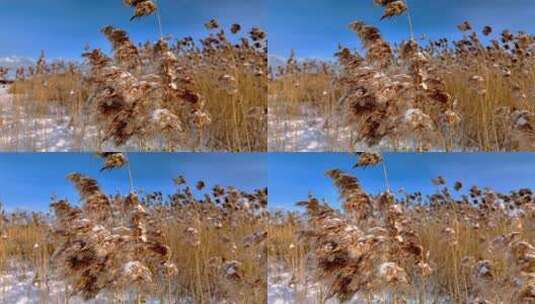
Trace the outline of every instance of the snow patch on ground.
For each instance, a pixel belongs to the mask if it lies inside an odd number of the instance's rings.
[[[85,301],[79,297],[68,297],[66,291],[66,284],[60,280],[50,278],[43,280],[38,277],[35,272],[21,267],[12,267],[8,272],[0,275],[0,303],[28,304],[49,303],[65,303],[78,304],[86,303],[89,304],[103,304],[109,302],[102,296],[98,296],[95,300]]]
[[[410,138],[397,142],[395,146],[386,138],[374,146],[370,146],[363,142],[356,142],[356,135],[346,123],[339,112],[334,112],[330,114],[323,113],[317,109],[316,105],[303,103],[296,108],[283,105],[270,105],[268,116],[268,147],[269,151],[278,152],[357,152],[380,151],[415,151],[417,148],[416,139]],[[442,151],[443,149],[436,147],[430,151]],[[455,148],[454,151],[463,151],[463,149]]]
[[[23,105],[8,93],[8,86],[0,86],[0,151],[35,152],[62,152],[103,150],[108,151],[136,151],[140,149],[133,143],[128,143],[124,146],[117,147],[111,143],[100,144],[97,127],[86,123],[75,124],[73,118],[67,114],[66,110],[59,107],[50,107],[44,111],[42,104],[40,110],[36,110],[30,115],[27,108],[37,106],[27,103]],[[80,113],[81,117],[87,113]]]
[[[295,279],[294,274],[281,264],[269,264],[268,279],[268,304],[310,303],[340,304],[336,299],[330,299],[326,300],[325,297],[327,290],[318,282],[314,282],[313,276],[308,275],[304,282],[299,282],[300,280]],[[363,304],[363,302],[356,299],[349,302],[351,304]]]
[[[0,149],[4,151],[32,151],[41,152],[46,151],[53,152],[79,150],[84,149],[84,142],[88,142],[95,137],[96,133],[94,128],[89,128],[86,130],[76,130],[72,125],[71,117],[67,116],[64,110],[55,109],[39,114],[30,116],[26,111],[24,107],[16,103],[13,97],[9,94],[7,86],[0,88]],[[76,136],[77,131],[79,140],[75,140]]]
[[[63,281],[52,275],[44,277],[37,275],[35,271],[20,264],[10,263],[6,271],[0,274],[0,304],[40,304],[44,303],[55,304],[62,304],[66,303],[73,304],[102,304],[119,302],[122,303],[134,303],[134,298],[126,296],[121,299],[112,300],[108,294],[104,293],[99,294],[95,299],[87,301],[77,296],[69,296],[67,284]],[[185,298],[173,301],[176,304],[192,304],[191,299]],[[151,299],[144,302],[148,304],[157,304],[161,302],[156,299]]]
[[[328,151],[348,151],[353,149],[351,143],[352,134],[348,127],[343,126],[341,120],[334,117],[322,117],[317,109],[307,105],[302,105],[298,110],[298,114],[289,114],[286,110],[272,106],[269,110],[268,117],[268,143],[269,151],[315,152]]]

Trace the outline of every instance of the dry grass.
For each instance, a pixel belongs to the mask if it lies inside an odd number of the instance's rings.
[[[297,64],[292,53],[286,68],[281,68],[270,83],[270,101],[277,115],[276,107],[289,107],[295,104],[307,104],[312,101],[314,107],[322,109],[314,113],[328,120],[344,120],[354,136],[351,145],[359,148],[363,143],[371,149],[386,146],[391,150],[432,150],[533,151],[533,119],[535,103],[533,57],[535,42],[533,36],[520,31],[515,33],[508,30],[496,35],[489,25],[482,29],[480,34],[466,21],[458,27],[463,33],[463,38],[457,41],[442,39],[420,44],[413,38],[411,29],[409,39],[393,46],[382,38],[379,28],[356,21],[349,28],[356,33],[366,51],[360,54],[342,46],[336,53],[341,69],[331,66],[331,71],[320,75],[314,70]],[[400,1],[386,1],[377,4],[385,7],[385,16],[390,17],[405,14],[409,9]],[[492,39],[487,45],[482,42],[482,35]],[[328,63],[316,63],[317,68]],[[300,86],[301,80],[307,80],[306,84]]]
[[[82,199],[80,206],[72,206],[68,201],[53,199],[51,206],[55,211],[54,215],[16,213],[8,214],[3,211],[0,220],[0,275],[13,271],[31,271],[35,273],[34,284],[42,293],[42,302],[56,301],[48,297],[47,288],[52,280],[63,280],[67,288],[61,296],[66,301],[74,296],[79,296],[87,300],[98,297],[107,301],[140,302],[154,298],[164,303],[175,303],[189,299],[195,303],[218,303],[224,300],[233,303],[263,303],[267,302],[266,281],[267,253],[265,243],[267,236],[267,190],[263,189],[250,193],[242,192],[232,187],[225,188],[220,186],[203,190],[206,194],[200,199],[192,195],[192,187],[181,178],[175,180],[177,191],[168,197],[159,192],[138,195],[133,192],[126,196],[104,194],[96,181],[80,174],[73,174],[68,177],[76,186]],[[116,153],[102,155],[107,159],[105,169],[125,167],[125,162],[109,161],[118,157]],[[197,182],[196,187],[199,191],[205,188],[204,182]]]
[[[158,41],[138,44],[131,40],[126,31],[108,26],[101,30],[112,45],[112,55],[103,54],[99,49],[92,50],[88,48],[84,54],[89,71],[63,62],[47,64],[43,53],[35,67],[17,70],[17,81],[9,88],[15,102],[9,114],[16,116],[26,115],[29,120],[49,115],[67,114],[71,121],[62,131],[72,132],[74,137],[72,150],[95,150],[178,151],[267,151],[267,45],[265,32],[258,28],[253,28],[247,33],[237,24],[233,24],[227,33],[214,19],[206,24],[209,35],[198,43],[190,37],[175,40],[161,36]],[[16,126],[16,122],[7,122],[7,128],[11,133],[2,135],[16,147],[20,145],[13,138],[28,136],[29,131]],[[126,3],[135,7],[135,18],[150,15],[156,11],[156,7],[149,1]],[[89,131],[91,135],[89,140],[83,138]],[[26,150],[35,150],[31,145]]]
[[[303,127],[324,133],[328,146],[324,150],[335,151],[346,151],[354,149],[350,139],[353,135],[343,120],[339,119],[340,108],[339,101],[343,94],[341,87],[335,81],[335,71],[336,67],[331,64],[318,61],[297,62],[293,55],[288,59],[286,67],[280,67],[276,70],[271,70],[271,78],[269,82],[269,151],[292,151],[299,150],[299,142],[307,144],[302,138]],[[318,151],[322,148],[314,148]]]
[[[339,190],[343,204],[343,211],[336,210],[313,198],[297,204],[307,207],[304,215],[276,215],[276,225],[271,224],[269,242],[270,264],[281,264],[294,274],[294,284],[304,286],[307,275],[302,272],[312,273],[319,282],[328,289],[327,295],[321,301],[333,298],[348,300],[355,297],[364,301],[380,301],[386,303],[405,303],[409,301],[419,303],[533,303],[535,299],[534,272],[535,237],[533,233],[535,196],[530,189],[520,189],[506,194],[476,187],[464,190],[462,183],[456,182],[451,189],[443,178],[433,179],[438,191],[432,195],[423,197],[421,193],[402,193],[395,198],[390,191],[371,196],[362,189],[357,178],[338,170],[328,172]]]

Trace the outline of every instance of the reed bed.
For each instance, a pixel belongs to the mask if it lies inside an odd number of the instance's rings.
[[[226,31],[217,20],[211,20],[205,24],[208,33],[207,37],[196,41],[191,37],[176,39],[162,36],[155,42],[135,43],[125,30],[106,25],[101,30],[112,46],[112,54],[105,54],[99,49],[85,48],[83,63],[47,62],[43,53],[34,67],[17,69],[15,82],[9,89],[13,103],[11,112],[23,113],[27,120],[37,119],[45,114],[57,116],[61,114],[70,118],[70,123],[63,127],[75,139],[69,138],[70,150],[203,151],[267,151],[267,34],[259,28],[244,29],[238,24],[234,24]],[[135,9],[133,19],[157,14],[157,6],[151,1],[124,1]],[[29,132],[16,126],[14,121],[8,121],[4,137],[17,149],[17,139]],[[35,146],[30,146],[25,150],[33,150]]]
[[[461,39],[452,41],[445,39],[418,41],[414,38],[409,10],[404,1],[374,1],[385,9],[384,19],[407,15],[410,25],[408,39],[394,44],[387,42],[382,36],[379,28],[359,21],[352,22],[349,27],[357,36],[363,48],[364,52],[352,51],[350,47],[340,46],[335,54],[338,63],[318,62],[298,62],[292,52],[286,65],[271,71],[270,90],[270,107],[274,108],[275,123],[284,123],[285,117],[278,117],[277,108],[299,108],[305,106],[316,110],[312,115],[321,116],[326,123],[342,121],[347,129],[337,129],[351,139],[348,145],[351,151],[367,149],[410,150],[426,151],[430,150],[451,151],[534,151],[533,118],[535,99],[533,87],[535,80],[533,56],[535,41],[533,35],[520,31],[505,30],[497,34],[490,25],[476,30],[467,20],[457,26],[462,35]],[[306,114],[298,111],[294,117],[306,118]],[[338,150],[336,146],[326,150]]]
[[[305,208],[305,213],[272,214],[268,249],[270,256],[270,266],[281,265],[293,275],[288,288],[294,288],[297,296],[305,286],[313,287],[315,282],[324,288],[324,294],[316,294],[315,302],[320,303],[336,300],[340,302],[373,303],[533,303],[535,295],[533,260],[535,236],[533,230],[534,194],[530,188],[503,193],[475,186],[467,187],[460,182],[449,183],[441,176],[432,180],[437,193],[425,196],[420,193],[395,193],[390,190],[374,195],[367,193],[355,176],[336,169],[326,172],[339,191],[342,203],[340,211],[313,197],[296,204]],[[364,161],[359,166],[381,165],[381,159],[372,157]]]
[[[127,195],[110,195],[103,193],[95,179],[74,172],[68,178],[78,190],[81,200],[79,204],[72,204],[66,200],[53,198],[51,204],[52,214],[2,211],[0,222],[0,277],[19,271],[26,270],[34,275],[33,286],[39,290],[40,298],[35,300],[45,303],[95,300],[118,303],[142,303],[150,300],[165,303],[265,303],[267,299],[266,287],[267,189],[261,189],[248,193],[232,187],[215,186],[210,188],[201,180],[192,185],[179,175],[173,182],[176,186],[176,192],[167,196],[159,192],[146,193],[133,191]],[[115,153],[104,153],[105,163],[102,170],[117,170],[128,165],[126,156]],[[51,298],[49,286],[64,281],[61,291]],[[194,188],[205,194],[193,195]]]

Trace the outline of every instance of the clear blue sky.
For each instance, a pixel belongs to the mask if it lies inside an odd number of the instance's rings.
[[[293,47],[298,57],[311,57],[324,58],[331,57],[335,51],[338,43],[355,48],[359,47],[356,36],[348,30],[348,24],[355,20],[361,20],[379,27],[388,41],[399,41],[408,37],[408,26],[406,17],[399,17],[386,21],[378,21],[382,15],[382,9],[374,5],[372,0],[267,0],[267,29],[270,35],[270,51],[271,55],[287,56]],[[475,28],[479,29],[488,24],[500,31],[505,28],[535,32],[535,0],[408,0],[410,5],[414,21],[415,32],[418,38],[423,34],[435,38],[447,37],[452,38],[458,38],[462,36],[457,30],[456,25],[466,20],[471,21]]]
[[[50,201],[50,197],[54,194],[59,198],[68,198],[73,202],[78,202],[79,198],[74,187],[65,177],[72,172],[78,172],[96,178],[106,192],[110,194],[129,192],[127,169],[121,169],[109,172],[100,173],[99,170],[102,166],[102,160],[94,154],[72,153],[0,153],[0,201],[11,211],[18,209],[47,211]],[[201,153],[129,153],[135,187],[147,191],[161,191],[165,193],[172,193],[175,189],[172,178],[179,175],[185,176],[189,183],[193,185],[199,180],[204,180],[209,188],[217,184],[225,186],[234,186],[241,190],[251,191],[267,186],[267,158],[264,154]]]
[[[155,15],[132,22],[128,22],[133,10],[122,4],[121,0],[1,0],[0,16],[0,56],[16,55],[35,58],[43,48],[51,58],[79,59],[85,45],[107,49],[108,44],[99,29],[109,24],[123,28],[129,32],[136,42],[157,39],[159,35]],[[204,23],[212,18],[216,18],[224,25],[228,26],[235,22],[241,23],[247,30],[251,25],[265,26],[265,5],[263,0],[158,0],[162,17],[164,34],[171,34],[175,37],[180,38],[185,36],[204,37],[207,32],[204,28]]]
[[[492,188],[493,190],[505,192],[525,187],[535,188],[535,154],[507,153],[387,153],[385,156],[391,188],[395,191],[402,189],[411,192],[420,191],[424,193],[433,193],[437,188],[431,184],[431,179],[440,175],[446,178],[450,187],[456,181],[461,181],[466,189],[473,185]],[[269,166],[269,206],[273,209],[294,209],[296,202],[307,198],[309,192],[318,198],[325,198],[332,206],[339,207],[338,194],[330,178],[324,174],[328,169],[340,169],[355,175],[359,178],[362,184],[368,192],[377,193],[385,190],[385,185],[382,167],[378,167],[363,169],[352,169],[356,159],[354,155],[347,153],[295,153],[281,154],[271,153],[268,158]]]

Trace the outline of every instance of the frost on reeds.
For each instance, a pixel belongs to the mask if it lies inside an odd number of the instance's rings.
[[[329,286],[328,297],[336,297],[343,301],[351,299],[356,293],[371,298],[384,292],[391,293],[392,298],[401,300],[408,297],[409,290],[430,275],[432,270],[428,263],[428,250],[424,249],[420,239],[405,212],[404,206],[395,203],[393,196],[389,192],[373,197],[364,192],[356,178],[338,170],[332,170],[327,173],[334,181],[344,202],[343,207],[348,216],[342,214],[314,199],[298,204],[306,206],[308,225],[303,235],[313,244],[314,254],[318,264],[317,277]]]
[[[236,102],[243,90],[255,90],[260,94],[255,96],[261,100],[263,96],[260,92],[266,88],[262,80],[265,76],[266,62],[266,37],[264,32],[257,28],[253,28],[250,33],[250,40],[244,38],[239,45],[234,45],[227,39],[224,31],[219,29],[217,21],[213,20],[206,25],[209,30],[219,30],[216,34],[202,40],[202,48],[197,47],[192,38],[185,38],[172,45],[162,38],[155,44],[147,43],[137,48],[131,41],[125,31],[108,26],[102,30],[114,48],[114,59],[108,58],[98,49],[84,54],[91,68],[90,81],[93,93],[92,98],[97,106],[97,119],[104,124],[105,135],[104,140],[111,140],[119,146],[134,138],[140,142],[153,140],[153,137],[164,137],[168,150],[175,150],[183,147],[217,145],[215,141],[222,140],[221,144],[237,145],[246,150],[262,149],[262,139],[252,135],[262,131],[265,117],[265,107],[252,106],[235,115],[230,126],[227,121],[218,121],[234,131],[229,138],[211,138],[218,135],[207,129],[213,121],[210,108],[216,112],[221,110],[222,102],[213,100],[207,105],[207,98],[214,99],[224,91],[226,96]],[[214,81],[215,88],[221,91],[215,92],[206,86],[206,81]],[[232,32],[237,32],[239,25],[232,26]],[[246,88],[242,85],[252,85],[256,87]],[[249,104],[250,100],[242,104]],[[206,91],[205,95],[200,93]]]
[[[373,146],[385,138],[394,143],[412,137],[417,143],[417,149],[424,150],[439,146],[449,149],[461,146],[469,147],[473,145],[488,150],[512,149],[517,150],[533,150],[533,130],[531,124],[533,108],[529,101],[534,96],[527,87],[534,82],[533,72],[526,63],[532,61],[531,50],[534,42],[532,37],[524,33],[513,34],[507,31],[503,33],[501,43],[494,39],[489,47],[480,42],[476,32],[466,34],[462,40],[453,42],[454,48],[450,48],[447,39],[435,40],[425,47],[419,46],[415,40],[404,41],[396,52],[391,51],[388,43],[384,42],[376,28],[357,22],[350,26],[359,36],[367,52],[366,60],[355,66],[340,56],[340,63],[345,67],[341,79],[347,90],[343,102],[348,107],[350,120],[354,122],[359,139]],[[470,23],[465,22],[458,27],[464,34],[472,30]],[[472,111],[474,99],[481,101],[478,111]],[[483,35],[490,35],[493,29],[488,26],[483,29]],[[464,79],[463,89],[455,79]],[[467,103],[469,96],[471,104]],[[476,122],[480,128],[475,128]]]
[[[345,120],[345,124],[351,132],[354,146],[364,143],[372,149],[386,147],[399,150],[440,150],[531,151],[535,149],[533,118],[535,114],[533,85],[535,81],[534,56],[535,38],[525,32],[508,30],[498,33],[489,25],[477,30],[468,20],[459,24],[461,40],[440,39],[423,42],[413,37],[412,29],[408,39],[394,43],[387,42],[377,27],[358,20],[350,24],[350,29],[356,33],[365,52],[353,51],[341,45],[336,53],[338,65],[325,62],[315,62],[316,67],[327,64],[327,74],[318,73],[313,69],[304,69],[305,63],[296,64],[296,60],[288,61],[287,65],[277,71],[277,76],[272,81],[277,89],[270,93],[278,102],[297,101],[301,103],[320,100],[319,108],[329,110],[321,112],[325,119]],[[374,1],[385,9],[385,17],[404,14],[409,11],[404,1]]]
[[[366,192],[356,177],[339,170],[330,170],[327,174],[332,178],[339,191],[343,210],[337,210],[312,197],[297,204],[306,207],[306,212],[303,216],[291,215],[280,217],[271,240],[274,261],[288,261],[296,265],[307,265],[297,269],[294,284],[304,284],[300,271],[313,272],[320,285],[328,287],[327,298],[337,297],[341,300],[360,299],[390,303],[404,303],[414,301],[422,303],[434,303],[438,301],[450,303],[533,303],[535,299],[535,236],[534,232],[535,196],[531,189],[524,189],[503,193],[475,186],[465,188],[461,182],[454,182],[452,190],[444,177],[433,178],[432,182],[436,189],[435,193],[424,195],[420,192],[408,193],[404,191],[395,194],[389,191],[373,195]],[[289,242],[292,249],[280,250],[281,242]],[[294,254],[296,244],[304,252],[299,257]],[[292,235],[281,234],[285,226]]]
[[[348,108],[348,117],[356,129],[357,141],[363,141],[372,146],[376,145],[386,138],[394,142],[404,139],[410,134],[415,137],[417,143],[417,149],[422,150],[431,148],[436,138],[446,135],[438,131],[454,129],[460,118],[454,110],[453,98],[445,91],[445,84],[441,76],[429,63],[429,57],[422,51],[414,40],[406,42],[402,45],[399,51],[399,58],[395,58],[394,52],[389,45],[381,36],[378,29],[360,22],[353,22],[350,27],[356,32],[362,41],[367,51],[366,59],[357,66],[353,65],[347,66],[345,60],[341,59],[341,64],[346,67],[340,80],[347,89],[345,97],[342,101]],[[403,61],[403,66],[397,63]]]
[[[111,44],[113,54],[106,54],[99,49],[91,49],[88,45],[83,54],[88,70],[62,63],[60,67],[47,64],[43,55],[37,65],[17,72],[17,80],[9,91],[19,96],[28,96],[28,103],[55,100],[65,101],[72,119],[72,125],[78,128],[81,135],[89,128],[96,128],[96,140],[86,144],[97,145],[92,150],[101,150],[107,146],[119,150],[129,149],[134,146],[137,150],[211,150],[238,151],[265,151],[267,147],[267,37],[264,31],[256,27],[240,37],[242,28],[239,24],[231,25],[229,31],[234,37],[227,37],[227,33],[216,20],[211,20],[206,26],[210,33],[198,42],[191,37],[175,39],[170,36],[162,37],[155,42],[135,43],[125,30],[110,26],[103,27],[102,32]],[[147,16],[155,10],[153,1],[124,1],[136,9],[135,17]]]
[[[75,173],[68,176],[80,194],[81,206],[74,206],[65,200],[55,200],[51,205],[55,213],[51,246],[55,250],[52,258],[54,269],[65,280],[74,295],[79,295],[87,299],[105,296],[109,299],[136,299],[140,301],[152,299],[175,303],[183,299],[189,299],[196,303],[219,303],[224,300],[233,303],[265,303],[267,299],[266,286],[267,240],[267,189],[261,189],[251,192],[240,191],[233,187],[215,186],[209,190],[203,180],[194,184],[197,191],[206,190],[205,194],[194,195],[194,191],[184,177],[176,177],[175,182],[177,191],[166,197],[160,192],[152,192],[141,195],[133,192],[125,196],[104,194],[95,179]],[[104,153],[104,168],[111,169],[126,166],[126,156],[120,153]]]
[[[144,49],[148,52],[143,55],[152,58],[153,69],[143,71],[142,64],[142,55],[136,46],[131,42],[125,31],[108,26],[102,30],[112,44],[114,51],[114,62],[97,50],[84,54],[92,68],[90,78],[95,94],[91,97],[95,102],[97,110],[97,117],[104,126],[105,133],[104,140],[111,140],[118,146],[124,145],[131,137],[136,137],[140,140],[146,138],[147,134],[161,134],[170,145],[166,148],[173,151],[183,144],[183,132],[185,128],[199,130],[210,122],[210,117],[203,111],[204,103],[200,95],[192,90],[193,83],[186,70],[179,68],[177,58],[169,49],[167,42],[163,40]]]
[[[157,6],[156,5],[153,1],[147,0],[123,0],[124,4],[133,7],[135,10],[134,14],[129,21],[133,21],[135,18],[139,18],[144,16],[148,16],[152,14],[157,10]]]
[[[177,268],[170,260],[170,251],[156,223],[157,219],[150,215],[141,204],[136,194],[132,193],[125,197],[115,197],[113,200],[102,192],[94,179],[78,174],[73,174],[68,177],[76,186],[82,199],[82,207],[72,207],[65,199],[52,203],[56,218],[54,234],[59,242],[53,257],[56,266],[75,292],[87,300],[91,299],[104,290],[127,291],[133,290],[141,295],[150,294],[150,290],[154,289],[159,277],[172,276]]]

